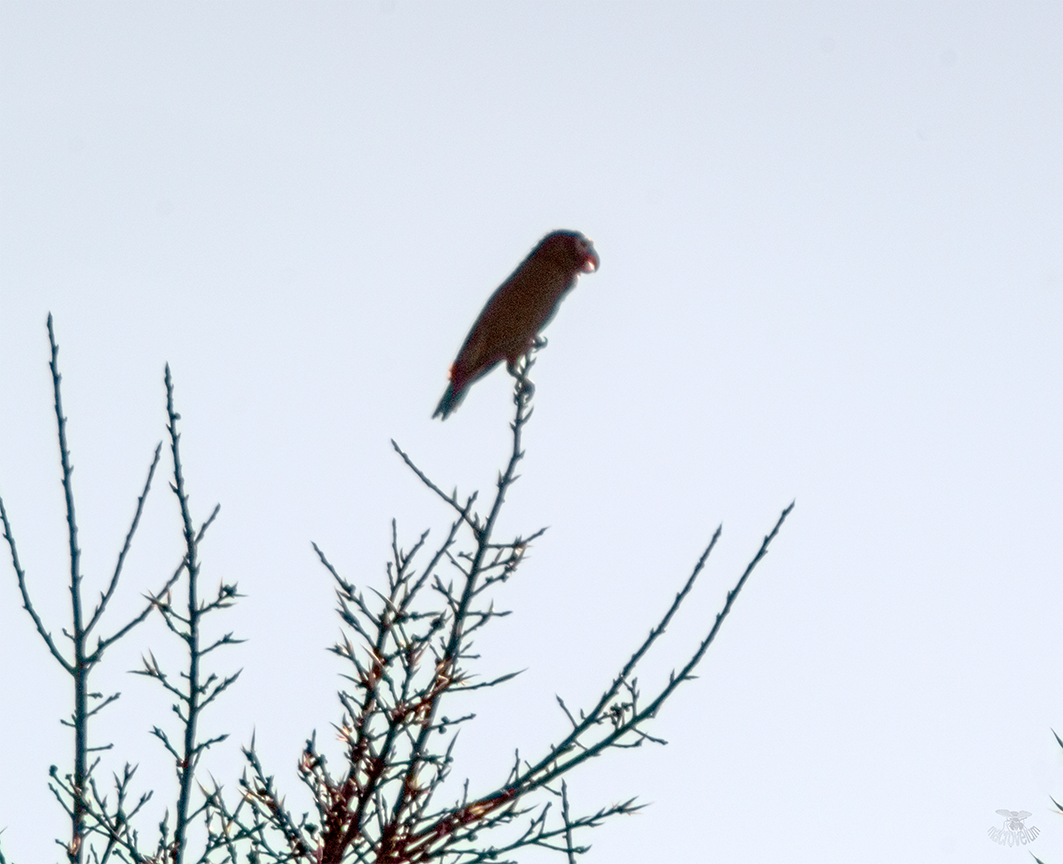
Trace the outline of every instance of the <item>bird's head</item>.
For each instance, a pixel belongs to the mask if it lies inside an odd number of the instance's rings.
[[[572,270],[585,273],[595,272],[600,267],[600,259],[591,241],[579,231],[561,230],[548,235],[540,244],[540,248],[552,248],[572,262]]]
[[[591,273],[596,271],[600,265],[600,259],[591,241],[579,234],[578,241],[580,244],[579,249],[583,262],[580,268],[582,272]]]

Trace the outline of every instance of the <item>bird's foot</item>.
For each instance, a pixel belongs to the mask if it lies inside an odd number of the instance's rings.
[[[532,349],[537,351],[542,349],[546,347],[548,343],[547,338],[542,336],[536,336],[532,344]]]

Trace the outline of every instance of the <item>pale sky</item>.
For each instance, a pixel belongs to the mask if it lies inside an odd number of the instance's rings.
[[[64,526],[44,319],[55,314],[88,597],[97,596],[116,558],[156,443],[165,437],[163,363],[175,374],[187,479],[198,519],[223,506],[203,548],[205,585],[235,579],[246,597],[220,626],[249,641],[217,658],[219,672],[245,671],[203,726],[232,736],[207,767],[233,788],[250,735],[291,802],[304,800],[294,769],[308,734],[330,738],[341,666],[325,650],[339,634],[330,579],[309,546],[315,540],[347,577],[366,588],[383,583],[393,516],[407,546],[427,527],[438,537],[450,515],[391,452],[392,437],[442,486],[487,496],[509,450],[510,382],[502,370],[479,382],[445,425],[431,419],[453,357],[486,297],[548,230],[569,227],[593,237],[602,264],[565,299],[535,370],[535,414],[525,433],[527,457],[499,529],[504,535],[551,527],[495,601],[513,612],[477,641],[484,675],[528,671],[475,704],[454,771],[476,791],[502,781],[515,751],[538,757],[565,727],[554,696],[588,708],[667,607],[718,524],[725,528],[707,572],[641,680],[646,692],[686,659],[783,506],[797,506],[700,669],[649,729],[669,746],[611,753],[568,778],[576,813],[636,796],[652,806],[577,838],[594,846],[583,862],[730,861],[982,862],[1063,860],[1063,822],[1048,797],[1063,798],[1062,691],[1063,189],[1063,3],[403,2],[361,3],[0,3],[0,486],[37,605],[56,634],[68,623]],[[0,841],[18,864],[59,859],[65,818],[46,788],[48,765],[69,765],[69,685],[31,628],[4,547],[0,573]],[[158,791],[141,833],[154,832],[173,774],[148,729],[169,720],[169,703],[149,681],[126,674],[147,650],[170,651],[156,621],[110,654],[96,683],[123,693],[94,729]],[[118,622],[180,561],[178,521],[163,462],[111,621]],[[1001,847],[986,837],[999,809],[1027,810],[1041,834],[1031,847]]]

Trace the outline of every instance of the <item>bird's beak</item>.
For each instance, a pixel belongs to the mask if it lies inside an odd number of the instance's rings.
[[[586,255],[581,268],[582,272],[589,273],[595,272],[600,267],[600,259],[593,247],[587,246]]]

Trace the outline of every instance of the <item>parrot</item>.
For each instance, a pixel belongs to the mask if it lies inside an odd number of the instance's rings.
[[[450,382],[433,416],[444,420],[458,407],[471,384],[488,373],[504,359],[511,374],[515,374],[518,360],[537,343],[538,334],[553,318],[563,297],[574,287],[579,274],[595,272],[600,267],[600,259],[591,241],[578,231],[558,230],[545,236],[516,269],[491,295],[465,340],[450,370]]]

